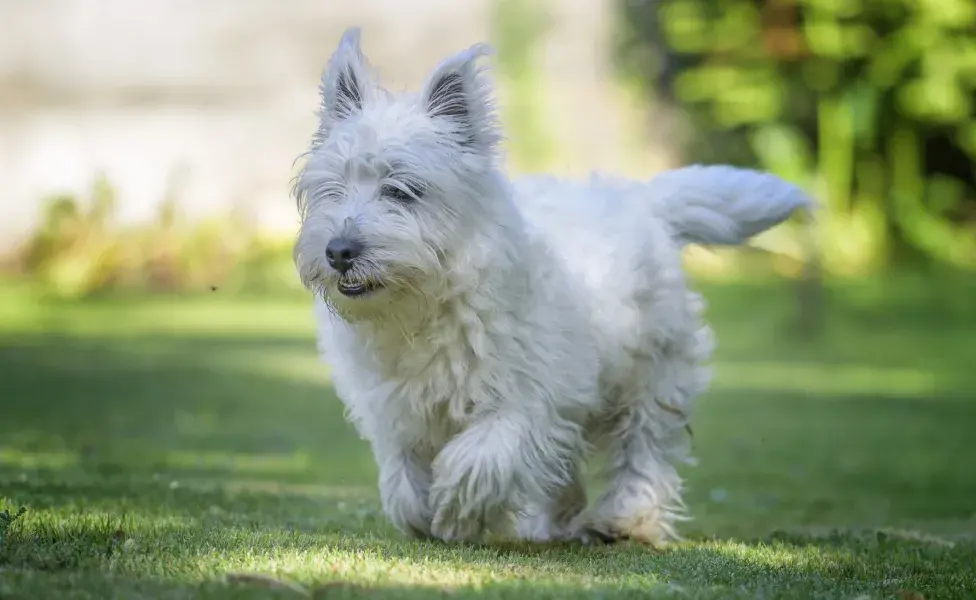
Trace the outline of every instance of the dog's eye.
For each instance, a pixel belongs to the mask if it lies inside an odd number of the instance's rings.
[[[419,186],[413,185],[408,185],[403,187],[391,185],[384,185],[380,192],[382,196],[404,203],[409,203],[422,196],[423,191]]]

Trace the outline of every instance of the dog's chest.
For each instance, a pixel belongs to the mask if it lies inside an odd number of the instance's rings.
[[[463,426],[473,408],[473,393],[481,384],[482,377],[477,359],[470,349],[461,344],[452,345],[425,343],[415,345],[399,357],[394,372],[389,374],[391,379],[398,382],[397,391],[403,402],[413,407],[413,412],[432,420],[452,422],[457,426]]]
[[[414,328],[405,320],[364,323],[353,326],[337,321],[322,331],[325,354],[333,366],[333,381],[353,420],[368,437],[393,435],[408,441],[440,446],[463,430],[483,412],[496,409],[499,399],[509,396],[504,388],[511,385],[506,366],[511,362],[500,359],[510,348],[513,328],[504,311],[478,312],[465,303],[443,304],[435,315],[428,313],[422,325]]]
[[[464,404],[463,386],[438,378],[430,373],[444,370],[435,363],[408,376],[396,369],[383,368],[375,361],[363,356],[356,360],[352,351],[336,362],[332,377],[336,392],[347,408],[347,414],[363,435],[370,439],[391,437],[411,446],[425,446],[435,451],[466,427],[463,414],[459,417],[457,407]]]
[[[355,369],[360,373],[368,371],[370,376],[351,383],[348,398],[354,404],[365,403],[372,407],[367,411],[404,435],[435,447],[441,446],[467,426],[479,408],[483,408],[487,381],[488,365],[475,351],[469,342],[470,337],[460,328],[431,330],[406,342],[379,344],[375,337],[367,352],[358,355],[367,369]]]

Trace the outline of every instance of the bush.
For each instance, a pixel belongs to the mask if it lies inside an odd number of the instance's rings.
[[[900,263],[941,264],[967,269],[976,268],[976,28],[976,5],[970,0],[913,1],[908,0],[621,0],[618,58],[623,73],[657,103],[656,116],[667,106],[687,128],[683,146],[687,161],[725,162],[770,169],[815,191],[826,208],[819,227],[824,264],[830,271],[850,274]]]
[[[31,236],[5,263],[7,274],[30,278],[46,286],[59,296],[76,297],[124,289],[154,292],[186,292],[220,287],[244,291],[271,291],[296,288],[300,285],[291,260],[291,240],[271,239],[261,235],[249,220],[238,215],[192,223],[182,218],[174,199],[161,202],[156,218],[145,224],[122,225],[115,219],[116,199],[114,191],[103,177],[96,181],[87,201],[68,195],[53,196],[43,203],[40,222]]]

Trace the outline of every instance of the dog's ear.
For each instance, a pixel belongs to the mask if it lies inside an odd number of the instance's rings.
[[[364,103],[370,92],[370,75],[367,62],[362,53],[360,46],[360,28],[351,28],[346,30],[342,36],[337,49],[330,59],[322,80],[320,89],[322,105],[320,116],[321,121],[320,132],[324,137],[335,123],[348,118],[362,109]]]
[[[474,46],[442,62],[434,71],[424,89],[422,97],[424,107],[432,118],[447,121],[451,126],[451,134],[461,146],[480,147],[484,150],[492,148],[498,141],[498,128],[494,108],[491,85],[485,72],[478,64],[478,59],[492,52],[489,46],[483,44]]]

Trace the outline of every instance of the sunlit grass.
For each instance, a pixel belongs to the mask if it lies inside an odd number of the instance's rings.
[[[930,598],[965,598],[976,589],[976,465],[971,439],[976,382],[966,350],[976,315],[935,310],[918,293],[911,305],[881,303],[877,294],[865,305],[860,291],[836,290],[827,323],[820,337],[803,343],[784,330],[791,292],[784,286],[707,288],[720,343],[713,390],[697,404],[694,445],[700,464],[687,470],[692,521],[683,526],[689,540],[661,553],[629,545],[613,547],[513,544],[451,546],[403,539],[383,519],[375,490],[376,471],[366,446],[347,423],[315,353],[310,305],[305,297],[248,299],[206,294],[191,298],[108,298],[77,303],[45,300],[22,290],[0,293],[0,509],[28,508],[0,545],[0,598],[364,597],[605,598],[819,598],[892,597],[911,592]]]
[[[598,548],[520,544],[478,547],[449,547],[433,542],[406,543],[382,528],[370,532],[377,515],[337,504],[330,507],[331,513],[314,520],[302,519],[273,505],[267,507],[274,515],[249,521],[235,511],[233,500],[229,512],[215,503],[195,516],[150,514],[131,510],[122,515],[95,508],[81,514],[69,508],[35,510],[20,526],[44,544],[42,553],[10,550],[5,555],[21,567],[3,581],[18,583],[23,591],[43,592],[66,569],[85,574],[93,590],[117,585],[131,594],[140,585],[156,585],[171,592],[177,589],[231,593],[227,580],[256,574],[293,584],[287,593],[306,593],[338,583],[370,590],[369,596],[408,593],[412,598],[449,591],[503,598],[517,590],[529,596],[566,594],[581,597],[611,593],[623,597],[641,593],[667,593],[682,597],[754,597],[759,589],[792,597],[837,597],[832,594],[854,594],[875,577],[879,589],[892,591],[928,580],[950,586],[966,584],[965,554],[951,541],[902,538],[884,533],[832,535],[811,544],[784,535],[761,543],[714,540],[681,543],[663,554],[632,547]],[[936,562],[943,569],[941,579],[934,574]],[[13,543],[25,539],[22,532]],[[52,577],[37,576],[52,571]]]

